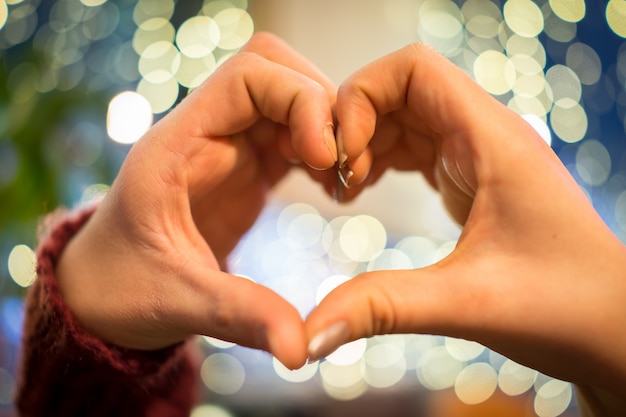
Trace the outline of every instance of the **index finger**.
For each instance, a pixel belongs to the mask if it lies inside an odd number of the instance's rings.
[[[294,148],[300,157],[310,166],[320,169],[332,167],[336,158],[332,111],[326,90],[319,83],[296,71],[266,59],[254,53],[244,51],[231,58],[177,107],[167,121],[170,135],[161,138],[166,148],[175,150],[193,164],[195,157],[201,156],[197,163],[205,166],[224,165],[224,161],[214,161],[218,156],[202,150],[207,144],[207,139],[222,139],[243,132],[263,118],[289,127]]]
[[[436,144],[442,161],[451,177],[458,186],[476,191],[482,171],[490,171],[494,168],[505,169],[511,163],[502,156],[501,147],[503,137],[511,136],[511,132],[526,132],[532,129],[522,118],[502,105],[470,78],[465,72],[427,45],[411,44],[370,64],[354,74],[340,86],[337,97],[337,119],[342,131],[345,150],[349,159],[355,159],[361,155],[375,135],[379,118],[390,113],[399,112],[397,123],[409,130],[418,131],[420,135],[429,136]],[[509,141],[506,146],[516,147],[507,154],[513,155],[528,145],[528,141]],[[488,162],[489,167],[481,163]]]

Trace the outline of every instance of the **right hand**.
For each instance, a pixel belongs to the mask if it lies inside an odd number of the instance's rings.
[[[269,351],[286,366],[293,368],[304,364],[307,354],[303,322],[297,310],[279,295],[263,286],[230,274],[226,269],[226,258],[245,233],[253,226],[265,204],[268,191],[293,167],[292,160],[297,157],[322,179],[332,180],[335,171],[320,171],[334,165],[336,158],[332,111],[335,89],[315,67],[278,39],[264,34],[255,36],[240,52],[230,59],[170,113],[156,124],[133,146],[109,192],[87,223],[66,247],[57,269],[59,288],[67,305],[84,328],[101,339],[126,348],[152,350],[175,344],[194,334],[202,334]]]

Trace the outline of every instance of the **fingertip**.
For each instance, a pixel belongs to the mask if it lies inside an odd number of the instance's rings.
[[[270,328],[267,336],[267,344],[265,349],[286,367],[291,370],[300,368],[306,363],[308,358],[307,341],[306,335],[303,326],[296,327],[277,323],[272,330]],[[298,315],[298,319],[301,321]]]

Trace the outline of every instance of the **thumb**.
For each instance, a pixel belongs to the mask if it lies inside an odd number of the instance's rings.
[[[424,269],[412,270],[396,270],[369,272],[358,276],[339,286],[326,296],[307,318],[305,324],[306,332],[309,339],[308,351],[310,359],[319,359],[331,353],[340,346],[350,341],[369,336],[396,333],[446,334],[452,336],[469,338],[466,329],[473,328],[476,324],[468,321],[478,319],[482,313],[480,299],[476,292],[459,281],[459,270],[445,260],[437,264]]]
[[[275,292],[246,278],[235,276],[219,271],[212,271],[208,278],[205,270],[198,275],[201,279],[195,281],[197,286],[180,298],[179,311],[187,311],[189,316],[183,320],[188,333],[206,335],[248,347],[267,351],[287,367],[293,369],[298,368],[304,364],[307,358],[306,339],[302,318],[295,307]]]

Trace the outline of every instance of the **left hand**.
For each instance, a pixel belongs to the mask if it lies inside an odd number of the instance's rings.
[[[626,247],[613,235],[554,152],[526,121],[485,92],[460,69],[426,45],[414,44],[373,62],[350,77],[339,89],[336,110],[350,164],[370,165],[374,179],[388,168],[420,170],[435,185],[451,215],[464,227],[454,252],[433,266],[412,270],[375,271],[361,274],[332,291],[307,318],[306,327],[311,340],[311,355],[317,357],[327,354],[341,344],[374,334],[399,333],[439,334],[475,340],[527,366],[568,381],[606,390],[618,398],[626,398],[626,334],[623,324],[626,320]],[[359,185],[348,191],[357,193]]]
[[[105,340],[123,347],[138,349],[158,349],[178,342],[193,334],[202,334],[269,351],[288,367],[300,367],[306,360],[306,338],[301,317],[293,306],[270,289],[224,272],[227,256],[256,220],[264,205],[267,191],[290,170],[296,157],[306,163],[313,176],[330,184],[335,170],[324,173],[316,171],[334,166],[336,154],[331,107],[335,89],[312,65],[272,35],[261,34],[255,36],[244,49],[224,64],[174,110],[152,128],[134,145],[109,192],[87,224],[68,245],[57,268],[60,290],[69,308],[87,330]]]

